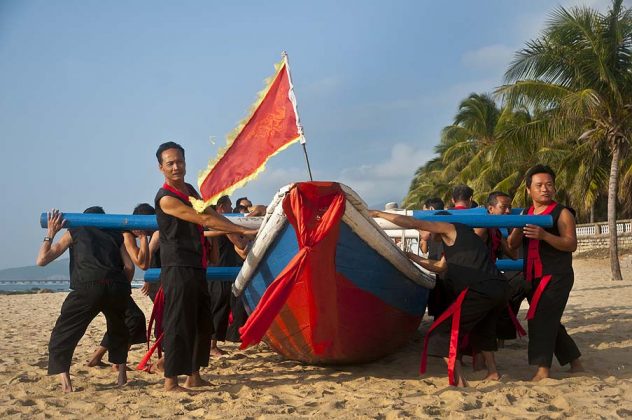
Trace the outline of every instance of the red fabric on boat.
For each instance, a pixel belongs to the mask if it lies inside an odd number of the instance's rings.
[[[332,337],[322,333],[328,329],[318,324],[327,320],[318,318],[324,308],[316,308],[323,301],[318,297],[319,290],[311,288],[312,283],[309,279],[335,278],[335,253],[339,232],[339,222],[345,210],[345,196],[338,184],[329,182],[297,183],[284,199],[282,204],[289,223],[293,226],[297,236],[299,250],[285,268],[268,287],[246,323],[240,330],[243,349],[260,341],[287,301],[296,284],[304,284],[302,290],[305,294],[305,302],[311,325],[319,326],[311,331],[311,341],[317,354],[326,350],[331,344]]]

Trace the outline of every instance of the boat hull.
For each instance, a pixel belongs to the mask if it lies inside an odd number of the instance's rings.
[[[266,333],[264,340],[278,352],[287,358],[315,364],[338,364],[361,363],[378,359],[396,350],[408,342],[420,323],[427,303],[428,289],[412,281],[356,234],[350,226],[341,221],[335,251],[335,276],[314,276],[295,284],[286,302]],[[258,264],[243,294],[246,307],[250,313],[255,308],[266,289],[297,253],[299,249],[294,228],[288,222],[268,247],[264,256]]]

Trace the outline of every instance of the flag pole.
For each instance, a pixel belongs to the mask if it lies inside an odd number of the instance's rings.
[[[299,114],[298,114],[296,98],[294,92],[294,87],[292,81],[290,69],[288,56],[286,51],[282,51],[282,59],[284,60],[288,77],[289,85],[290,85],[289,98],[293,106],[296,118],[297,129],[300,137],[299,140],[302,146],[305,157],[306,162],[310,181],[313,181],[313,179],[309,160],[306,148],[306,140],[305,138],[302,124],[300,122]]]

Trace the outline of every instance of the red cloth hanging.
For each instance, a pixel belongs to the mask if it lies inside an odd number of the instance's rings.
[[[299,250],[285,268],[267,288],[245,325],[239,329],[242,342],[240,348],[244,349],[260,341],[285,303],[292,291],[294,285],[304,279],[306,284],[310,284],[308,278],[318,278],[320,273],[335,274],[335,246],[339,232],[339,222],[345,211],[345,196],[338,184],[329,182],[308,182],[296,184],[284,199],[282,204],[289,223],[293,226],[297,236]],[[324,351],[331,339],[330,337],[312,337],[316,352]],[[318,325],[317,312],[314,299],[308,296],[307,303],[312,325]]]
[[[139,370],[146,370],[147,365],[156,349],[158,350],[158,356],[160,359],[162,352],[159,346],[164,334],[162,325],[164,309],[164,293],[161,285],[155,297],[151,315],[148,323],[147,334],[147,346],[148,350],[136,369]],[[155,331],[158,338],[150,349],[152,325],[153,327],[155,323]]]
[[[541,278],[540,282],[537,287],[531,300],[529,309],[526,316],[526,320],[531,320],[535,315],[538,303],[543,292],[551,279],[551,275],[543,276],[543,265],[540,256],[539,250],[540,244],[540,240],[536,239],[528,239],[525,277],[527,281],[531,281],[537,278]],[[557,204],[554,200],[543,212],[539,213],[539,215],[548,215],[554,210]],[[528,215],[533,215],[535,210],[534,206],[531,206],[528,211]]]
[[[449,308],[444,311],[439,318],[435,320],[428,331],[424,340],[424,348],[421,361],[420,372],[422,374],[426,373],[427,363],[428,340],[431,333],[434,329],[450,317],[452,317],[452,321],[448,361],[448,373],[450,385],[458,385],[454,377],[454,371],[458,350],[458,342],[460,323],[461,307],[467,293],[468,287],[460,293],[455,301],[451,304]]]

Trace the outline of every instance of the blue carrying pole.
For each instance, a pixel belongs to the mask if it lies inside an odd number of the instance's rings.
[[[434,222],[462,223],[470,227],[523,227],[528,224],[544,227],[552,227],[554,222],[551,215],[490,215],[486,213],[475,213],[468,210],[442,211],[438,216],[437,211],[419,211],[413,210],[412,215],[415,219]]]
[[[530,224],[546,227],[551,227],[553,223],[551,216],[519,215],[490,215],[481,212],[477,209],[448,211],[449,215],[437,215],[435,211],[413,211],[413,217],[421,220],[432,221],[440,221],[452,223],[462,223],[470,227],[521,227]],[[88,226],[105,229],[126,230],[158,230],[155,215],[98,214],[72,213],[63,213],[63,217],[66,221],[65,228]],[[229,214],[228,219],[237,224],[247,225],[253,229],[255,224],[260,223],[263,217],[245,217],[240,214]],[[47,213],[42,213],[40,217],[40,224],[42,228],[47,228]]]
[[[158,230],[157,220],[155,215],[138,215],[116,214],[73,213],[61,213],[65,222],[64,228],[85,227],[94,227],[103,229],[124,230]],[[224,215],[234,223],[255,228],[261,223],[263,217],[246,217],[242,214],[237,213]],[[41,213],[40,220],[40,224],[42,228],[47,228],[47,213]]]

